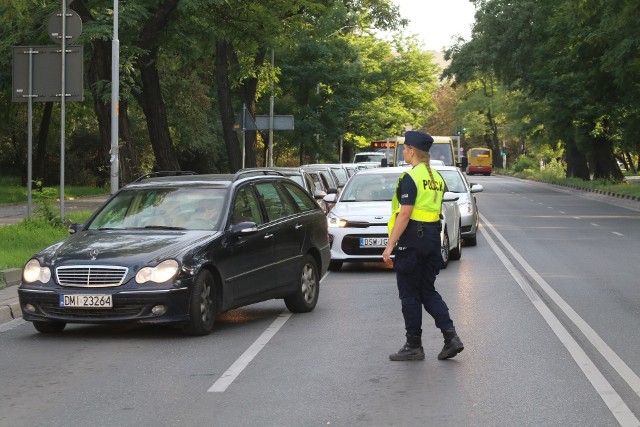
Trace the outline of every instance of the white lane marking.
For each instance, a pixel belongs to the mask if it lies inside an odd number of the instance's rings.
[[[12,320],[1,325],[0,326],[0,333],[10,330],[22,325],[23,324],[28,322],[21,317]]]
[[[293,314],[284,310],[278,317],[261,335],[230,367],[208,390],[208,392],[224,392],[231,384],[235,379],[248,365],[291,316]],[[327,271],[324,276],[319,280],[320,285],[330,273]]]
[[[284,310],[278,317],[261,335],[231,366],[208,390],[208,392],[224,392],[238,376],[248,365],[261,350],[292,315],[293,314]]]
[[[583,218],[576,216],[575,216],[572,218],[580,220],[581,219]]]
[[[640,422],[575,340],[527,282],[520,274],[515,267],[494,241],[489,234],[481,230],[483,234],[496,254],[562,343],[615,417],[622,426],[639,426]],[[640,393],[640,379],[607,345],[583,319],[548,285],[502,236],[485,217],[481,214],[482,221],[495,235],[518,262],[536,282],[582,332],[637,394]]]
[[[624,234],[617,232],[611,232],[614,234],[620,236],[624,236]]]
[[[596,223],[591,223],[589,224],[595,227],[600,227],[600,225]]]

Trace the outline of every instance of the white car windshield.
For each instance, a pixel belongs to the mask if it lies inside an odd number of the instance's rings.
[[[345,202],[359,202],[382,201],[391,201],[395,190],[399,174],[355,174],[348,182],[344,190],[340,201]]]

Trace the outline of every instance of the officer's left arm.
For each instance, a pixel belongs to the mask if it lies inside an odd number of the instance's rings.
[[[397,242],[406,228],[409,222],[414,205],[401,205],[392,231],[390,236],[386,247],[383,253],[383,259],[386,263],[390,261],[390,256]]]

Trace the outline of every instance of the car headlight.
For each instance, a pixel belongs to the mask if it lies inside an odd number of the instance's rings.
[[[158,283],[163,283],[173,278],[177,273],[179,269],[179,265],[177,261],[173,260],[166,260],[154,267],[145,267],[139,270],[135,278],[137,283],[153,282]]]
[[[341,218],[334,214],[330,213],[327,215],[328,227],[333,228],[342,228],[346,226],[347,222],[347,220]]]
[[[470,214],[473,212],[472,205],[470,202],[463,202],[465,203],[460,203],[459,206],[461,213],[465,213]]]
[[[51,277],[51,270],[45,266],[41,266],[37,259],[32,259],[28,261],[23,270],[23,275],[22,275],[24,283],[33,283],[37,281],[44,283],[48,282]]]

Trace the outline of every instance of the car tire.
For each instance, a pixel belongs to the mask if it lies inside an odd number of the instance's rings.
[[[319,294],[319,274],[316,262],[313,257],[307,254],[303,259],[303,264],[299,276],[299,280],[297,288],[294,294],[284,298],[285,305],[291,312],[298,313],[310,312],[316,307]]]
[[[459,231],[457,237],[457,242],[456,247],[452,250],[451,250],[449,258],[452,260],[460,260],[461,258],[462,244],[462,240]],[[460,231],[461,227],[459,227]]]
[[[189,313],[189,321],[183,329],[184,333],[189,335],[198,336],[208,335],[212,330],[215,322],[216,310],[215,280],[211,272],[204,270],[196,278],[193,287],[191,297]]]
[[[476,234],[472,235],[474,236],[465,237],[464,242],[466,246],[475,246],[477,245],[477,241]]]
[[[343,261],[341,260],[331,260],[329,263],[328,269],[331,271],[339,271],[341,268],[343,264]]]
[[[441,244],[441,254],[442,262],[441,269],[446,269],[448,265],[449,261],[449,237],[447,231],[445,227]]]
[[[59,322],[37,321],[33,321],[33,325],[38,332],[46,334],[53,333],[59,333],[64,330],[66,326],[66,322]]]

